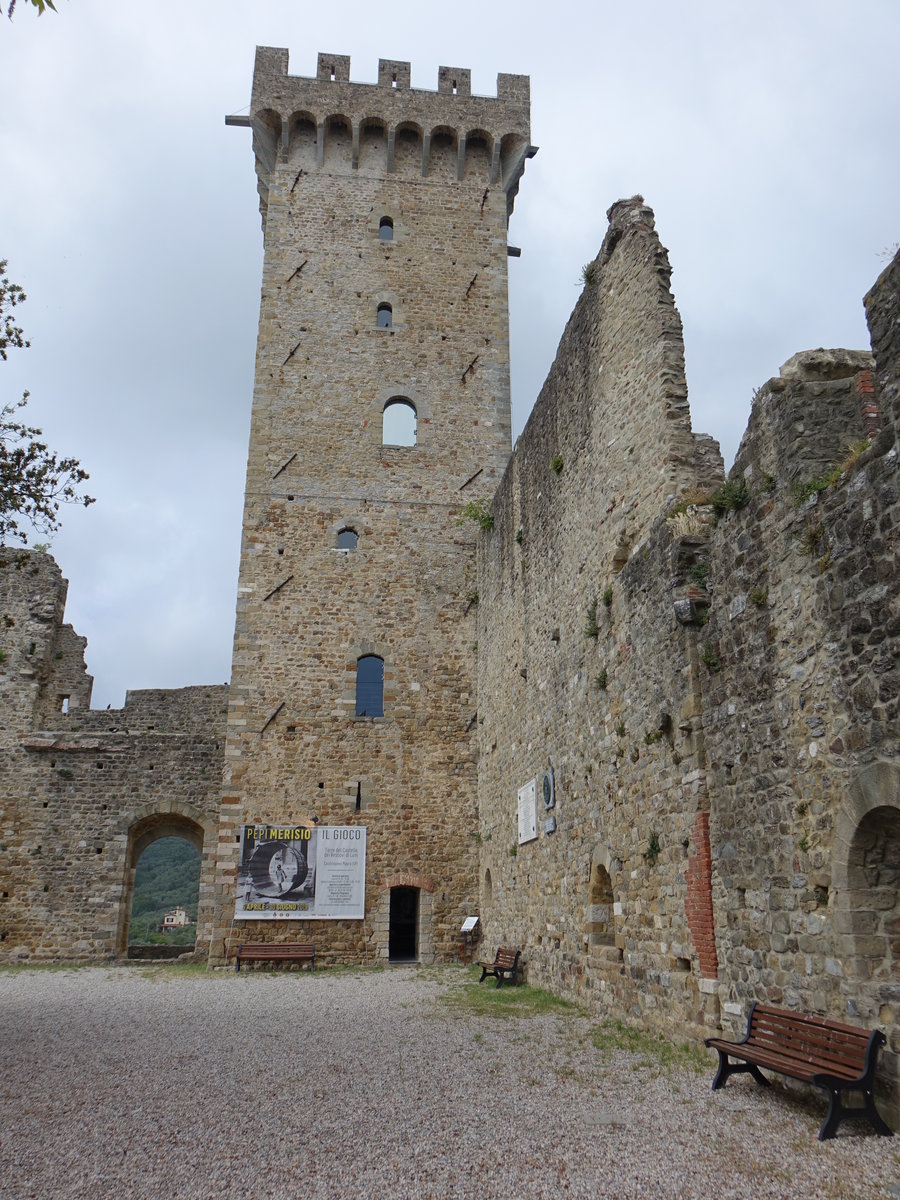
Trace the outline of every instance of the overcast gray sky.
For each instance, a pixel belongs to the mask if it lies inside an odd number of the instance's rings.
[[[419,3],[307,5],[294,0],[127,0],[57,0],[58,12],[39,17],[21,0],[12,23],[0,18],[0,256],[30,296],[20,315],[33,347],[0,366],[0,397],[5,403],[30,388],[29,416],[57,450],[78,456],[91,474],[92,508],[67,510],[52,549],[70,583],[67,617],[87,639],[95,706],[122,705],[125,689],[226,681],[229,676],[262,250],[249,132],[225,127],[223,117],[248,105],[255,44],[288,47],[292,74],[315,75],[317,51],[351,54],[351,80],[375,83],[378,57],[411,60],[413,87],[436,89],[438,65],[471,67],[474,92],[494,95],[497,71],[531,74],[533,140],[541,152],[528,164],[509,234],[524,256],[510,262],[514,433],[521,431],[578,294],[580,268],[600,247],[611,202],[640,191],[652,207],[674,268],[673,287],[684,327],[693,427],[718,437],[729,464],[746,423],[752,391],[796,351],[820,345],[868,346],[861,300],[900,237],[897,59],[900,31],[899,0],[645,1],[638,3]]]

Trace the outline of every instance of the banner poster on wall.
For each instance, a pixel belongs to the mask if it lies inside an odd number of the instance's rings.
[[[366,828],[361,826],[276,827],[265,825],[249,825],[242,828],[235,914],[237,920],[267,920],[364,919],[365,893]]]

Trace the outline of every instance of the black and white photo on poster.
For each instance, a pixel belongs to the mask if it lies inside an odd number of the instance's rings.
[[[357,826],[291,827],[253,825],[242,828],[234,919],[362,919],[364,915],[366,828]]]

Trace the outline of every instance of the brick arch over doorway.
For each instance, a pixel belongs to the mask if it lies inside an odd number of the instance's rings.
[[[215,822],[192,806],[184,803],[173,802],[164,811],[158,806],[149,805],[128,814],[123,820],[123,832],[127,832],[127,839],[116,941],[116,956],[124,959],[127,953],[136,866],[143,852],[158,839],[169,837],[180,837],[190,842],[201,855],[201,865],[196,942],[197,955],[208,954],[212,925],[211,899],[215,884],[215,857],[217,830]]]

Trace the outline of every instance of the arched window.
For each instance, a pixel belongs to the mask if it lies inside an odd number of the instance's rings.
[[[358,534],[351,528],[347,527],[339,531],[337,538],[337,548],[341,550],[351,550],[356,549],[358,542]]]
[[[379,226],[379,239],[385,241],[393,241],[393,219],[387,216],[381,218]]]
[[[417,419],[415,406],[407,399],[402,397],[396,397],[389,400],[383,409],[383,429],[382,444],[388,446],[415,446],[417,441]]]
[[[392,328],[392,306],[387,303],[380,303],[377,309],[377,326],[380,328]]]
[[[384,661],[379,657],[371,654],[357,659],[356,716],[383,717]]]

